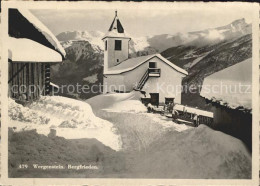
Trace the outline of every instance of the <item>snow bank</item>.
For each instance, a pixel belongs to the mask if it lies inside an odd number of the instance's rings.
[[[243,179],[247,179],[251,178],[251,166],[252,160],[250,154],[243,143],[239,140],[233,137],[212,129],[204,125],[201,125],[193,130],[189,130],[176,134],[171,131],[167,133],[149,147],[149,156],[145,155],[145,159],[139,159],[136,163],[133,172],[144,175],[149,178],[156,177],[161,178],[200,179]],[[155,170],[157,171],[150,171]]]
[[[110,112],[126,112],[139,113],[143,113],[147,112],[147,108],[138,100],[124,100],[126,101],[121,101],[112,105],[112,106],[106,109],[102,109]]]
[[[95,138],[104,144],[110,147],[115,150],[120,150],[122,145],[120,136],[116,134],[117,132],[112,123],[97,117],[93,114],[92,109],[90,105],[84,102],[58,96],[46,96],[26,107],[21,106],[10,99],[9,102],[9,109],[10,127],[15,127],[17,131],[26,130],[36,129],[38,133],[46,135],[50,134],[50,129],[55,129],[57,133],[57,136],[61,136],[67,139]]]
[[[97,110],[109,108],[110,107],[114,104],[121,101],[130,100],[138,100],[140,99],[142,95],[140,92],[137,91],[133,91],[129,93],[111,93],[99,95],[91,98],[86,101],[88,103],[91,105],[93,110]]]

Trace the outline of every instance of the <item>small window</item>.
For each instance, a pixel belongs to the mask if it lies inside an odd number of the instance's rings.
[[[117,64],[119,61],[119,59],[117,59]]]
[[[107,51],[107,39],[105,42],[105,51]]]
[[[149,68],[157,68],[157,66],[156,62],[149,62]]]
[[[115,50],[122,50],[122,41],[120,40],[115,40]]]

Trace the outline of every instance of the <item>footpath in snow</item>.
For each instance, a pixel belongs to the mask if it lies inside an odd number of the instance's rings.
[[[177,124],[173,122],[172,121],[172,120],[158,114],[148,113],[147,114],[147,109],[140,101],[141,94],[138,92],[133,91],[135,92],[127,93],[114,93],[103,95],[98,96],[88,100],[87,101],[92,107],[94,112],[100,112],[104,111],[107,113],[121,113],[125,115],[126,113],[133,114],[143,117],[143,119],[142,123],[149,122],[153,121],[165,128],[172,128],[180,132],[188,129],[192,127],[182,124]],[[126,116],[125,121],[129,120]]]
[[[129,161],[131,173],[130,177],[151,178],[242,178],[250,178],[251,174],[251,156],[244,144],[238,139],[224,133],[212,129],[203,124],[196,128],[177,124],[173,122],[168,118],[159,114],[147,113],[146,108],[139,100],[141,95],[137,92],[129,93],[117,93],[101,95],[92,98],[87,101],[92,107],[95,114],[99,117],[107,120],[113,123],[120,133],[124,149],[128,155],[133,154]]]
[[[121,150],[121,139],[117,132],[112,123],[97,117],[93,114],[91,106],[85,102],[63,97],[59,96],[46,96],[26,107],[16,103],[11,99],[9,99],[9,120],[10,118],[9,126],[14,128],[16,132],[25,130],[29,130],[36,129],[39,134],[49,135],[51,129],[56,129],[56,135],[68,139],[95,138],[101,142],[105,145],[110,147],[115,150]]]

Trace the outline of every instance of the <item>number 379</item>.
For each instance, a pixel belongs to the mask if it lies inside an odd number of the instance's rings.
[[[27,169],[28,167],[28,165],[26,164],[20,164],[18,168],[21,169]]]

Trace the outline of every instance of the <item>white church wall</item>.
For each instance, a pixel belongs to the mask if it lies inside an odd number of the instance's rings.
[[[157,78],[158,77],[149,77],[143,89],[147,93],[145,94],[149,95],[149,93],[159,93],[159,102],[163,102],[165,101],[165,97],[175,97],[175,103],[181,103],[181,92],[182,78],[186,76],[175,70],[171,67],[157,58],[151,60],[149,61],[157,62],[157,68],[161,68],[161,77]]]

